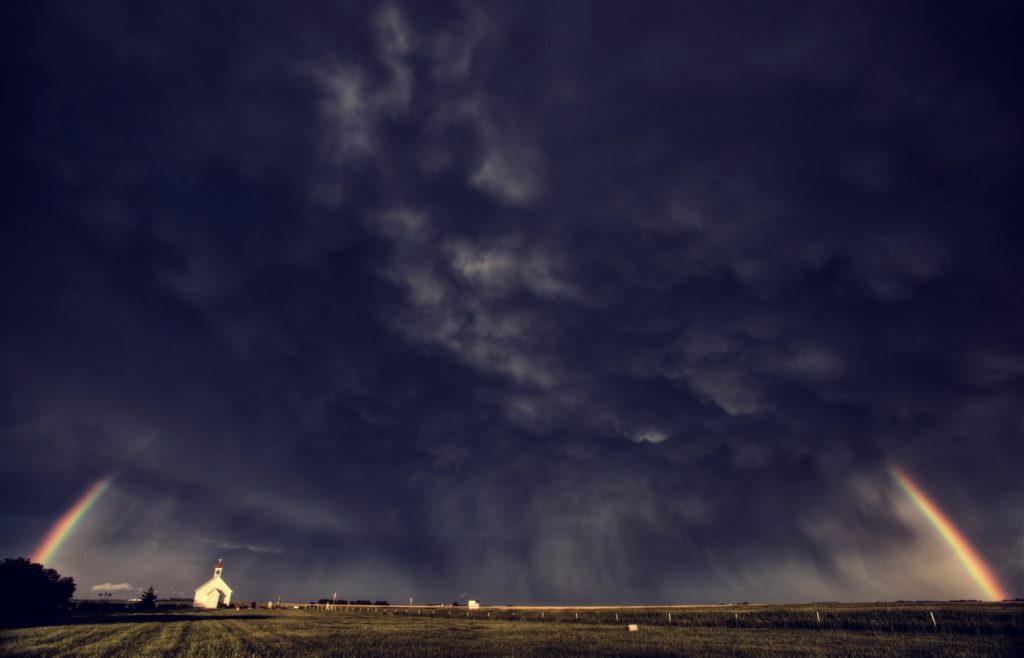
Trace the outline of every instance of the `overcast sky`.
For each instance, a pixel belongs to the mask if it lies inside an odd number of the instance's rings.
[[[77,579],[82,597],[104,583],[119,592],[153,584],[162,597],[191,592],[224,557],[224,576],[240,600],[347,598],[431,601],[626,603],[981,598],[977,584],[889,475],[890,463],[901,467],[966,536],[1011,595],[1024,596],[1024,309],[1020,5],[1012,2],[483,2],[37,2],[3,2],[3,217],[0,343],[0,553],[29,556],[52,525],[94,481],[112,476],[113,483],[48,564]]]

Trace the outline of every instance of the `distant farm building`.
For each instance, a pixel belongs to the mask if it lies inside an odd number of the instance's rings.
[[[469,600],[467,605],[468,609],[472,610],[481,608],[480,607],[480,605],[478,601],[474,600]]]
[[[222,561],[218,560],[217,564],[215,565],[213,577],[195,590],[195,594],[193,603],[193,607],[198,608],[211,608],[215,609],[222,605],[226,606],[230,604],[232,590],[221,577],[223,566]]]

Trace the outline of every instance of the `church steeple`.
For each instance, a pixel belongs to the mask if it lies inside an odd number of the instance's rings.
[[[214,573],[214,577],[216,578],[220,577],[223,569],[222,559],[218,559],[218,560],[215,566]]]

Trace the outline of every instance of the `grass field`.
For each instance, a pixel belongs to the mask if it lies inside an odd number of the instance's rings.
[[[108,614],[101,617],[73,617],[58,623],[0,629],[0,655],[11,656],[399,656],[773,656],[1010,656],[1024,654],[1024,604],[937,603],[933,604],[903,604],[775,606],[718,606],[679,608],[486,608],[468,613],[464,608],[345,608],[338,610],[235,610]],[[639,632],[627,632],[626,624],[639,624]]]

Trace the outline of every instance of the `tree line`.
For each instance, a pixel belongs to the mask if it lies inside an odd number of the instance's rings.
[[[61,576],[57,571],[23,557],[4,558],[0,566],[0,614],[7,617],[55,613],[67,609],[69,600],[76,590],[76,585],[72,577]]]
[[[55,569],[45,567],[24,557],[4,558],[0,566],[0,616],[7,618],[27,617],[57,614],[68,610],[70,600],[76,590],[74,578],[60,575]],[[136,609],[149,610],[156,610],[157,593],[151,585],[142,595]]]

